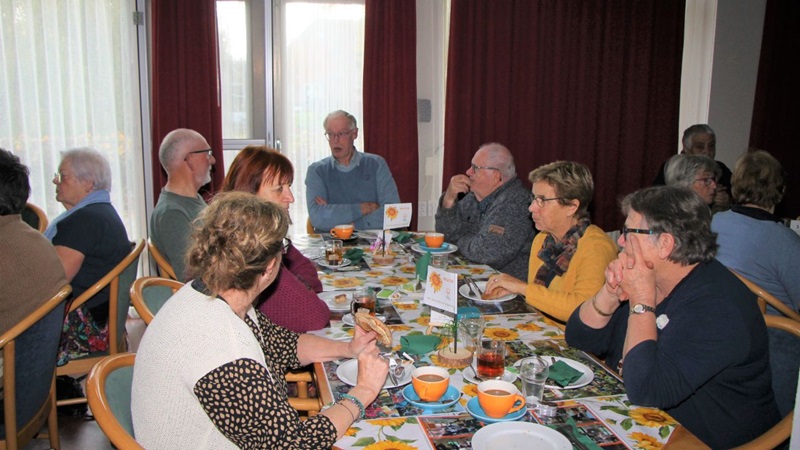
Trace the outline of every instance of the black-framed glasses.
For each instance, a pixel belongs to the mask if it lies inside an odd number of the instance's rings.
[[[208,148],[210,149],[197,150],[188,152],[183,160],[186,161],[190,155],[195,154],[200,154],[205,153],[205,156],[209,159],[211,158],[212,154],[212,149]]]
[[[291,245],[291,240],[287,238],[284,238],[283,242],[282,253],[284,255],[286,255],[288,252],[289,248]]]
[[[716,183],[716,179],[713,177],[701,177],[703,178],[698,178],[693,181],[696,182],[702,182],[703,185],[707,187],[711,185],[712,183]]]
[[[657,232],[649,229],[645,229],[629,228],[623,226],[621,231],[624,239],[627,240],[627,237],[628,233],[651,235],[657,234]]]
[[[475,172],[482,169],[485,170],[495,170],[499,171],[500,169],[495,167],[485,166],[478,166],[474,164],[471,164],[471,169]]]
[[[544,207],[545,203],[549,201],[566,199],[564,198],[566,197],[555,197],[547,198],[543,196],[535,196],[533,197],[533,201],[539,208]]]
[[[324,135],[328,141],[337,141],[343,137],[347,136],[353,132],[353,130],[352,129],[344,132],[333,133],[329,132],[324,133]]]

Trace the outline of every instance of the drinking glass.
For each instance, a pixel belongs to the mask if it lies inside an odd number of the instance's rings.
[[[449,257],[447,254],[433,254],[430,261],[430,265],[436,268],[444,270],[448,269]]]
[[[549,364],[540,357],[529,357],[521,360],[519,367],[519,374],[522,381],[523,391],[526,401],[526,405],[530,407],[538,405],[542,400],[545,383],[549,374]]]
[[[475,352],[478,343],[481,339],[485,325],[485,322],[482,315],[477,314],[466,316],[461,318],[459,322],[461,327],[470,338],[470,342],[464,347],[469,350]]]
[[[375,315],[376,311],[376,292],[371,288],[367,287],[363,287],[353,292],[353,299],[351,303],[351,313],[354,314],[360,309],[367,309],[371,315]]]
[[[505,371],[505,353],[506,349],[505,342],[500,340],[482,340],[477,349],[478,353],[477,357],[478,361],[477,366],[477,371],[479,376],[485,379],[502,379]]]
[[[325,254],[325,259],[327,264],[333,266],[337,266],[342,264],[343,260],[343,242],[340,240],[331,240],[326,243]]]

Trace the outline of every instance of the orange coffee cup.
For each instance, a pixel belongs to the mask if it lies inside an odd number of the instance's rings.
[[[336,225],[334,228],[330,230],[330,235],[335,238],[342,239],[348,239],[352,236],[354,229],[353,224],[345,224],[341,225]]]
[[[477,387],[478,395],[478,400],[481,407],[488,416],[494,418],[501,418],[512,412],[518,411],[525,406],[525,399],[513,384],[509,382],[501,380],[490,380],[479,383]]]
[[[427,247],[434,248],[439,248],[443,245],[444,241],[444,235],[441,233],[429,232],[431,233],[426,233],[425,238],[425,242]]]
[[[432,402],[440,400],[447,390],[449,385],[449,374],[447,370],[441,367],[429,366],[416,368],[412,373],[412,383],[414,390],[421,400]]]

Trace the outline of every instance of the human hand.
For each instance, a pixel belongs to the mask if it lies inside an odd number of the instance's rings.
[[[442,206],[445,208],[452,208],[456,200],[457,196],[461,193],[465,193],[469,192],[471,185],[471,181],[469,177],[463,174],[459,174],[452,177],[445,193]]]
[[[381,206],[377,203],[373,202],[364,202],[360,203],[361,214],[363,215],[367,215],[373,212],[379,208]]]
[[[730,196],[728,192],[724,186],[718,186],[714,198],[713,205],[719,209],[726,209],[730,208],[731,204],[731,200]]]
[[[377,335],[374,331],[367,332],[359,326],[357,324],[354,329],[355,330],[353,338],[348,345],[351,357],[354,358],[358,356],[362,352],[371,347],[375,347]]]
[[[656,295],[656,289],[654,264],[650,261],[645,260],[643,255],[639,236],[634,234],[629,234],[627,238],[627,251],[621,253],[619,260],[622,267],[621,271],[622,275],[618,283],[619,287],[625,292],[631,301],[643,301],[647,303],[654,303]]]
[[[495,298],[512,293],[517,294],[524,294],[528,284],[508,274],[499,274],[491,277],[488,279],[485,289],[485,293],[491,298]]]
[[[620,253],[617,259],[614,260],[609,263],[605,271],[606,282],[605,282],[604,287],[601,291],[618,300],[618,301],[625,300],[629,298],[628,294],[619,286],[623,275],[623,263],[620,259],[624,253]]]
[[[328,204],[326,200],[318,196],[315,199],[316,204],[322,206],[324,206]]]
[[[374,340],[362,352],[358,354],[358,363],[357,386],[368,390],[375,398],[383,387],[388,373],[389,365],[387,360],[380,355]]]

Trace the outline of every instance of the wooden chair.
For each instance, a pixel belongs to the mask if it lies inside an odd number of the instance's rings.
[[[148,251],[155,260],[158,266],[159,272],[161,277],[168,278],[175,280],[179,280],[172,266],[160,252],[152,241],[149,237],[147,241]]]
[[[759,306],[762,312],[762,314],[766,312],[766,305],[768,304],[777,310],[785,316],[795,321],[800,322],[800,314],[788,307],[781,301],[754,283],[735,271],[731,270],[758,298]]]
[[[792,428],[792,424],[794,416],[794,411],[790,411],[782,420],[762,435],[752,441],[736,448],[739,450],[753,450],[772,449],[777,447],[791,437]],[[764,317],[768,327],[790,333],[800,339],[800,323],[785,317],[770,315],[765,315]]]
[[[134,440],[131,407],[131,394],[133,371],[135,360],[135,353],[120,353],[115,355],[105,357],[93,367],[88,377],[86,385],[88,402],[97,423],[108,438],[117,449],[123,450],[144,449]]]
[[[306,228],[307,234],[315,234],[317,233],[315,231],[309,216],[306,223]]]
[[[88,373],[91,368],[104,357],[122,352],[126,350],[125,324],[131,303],[130,294],[130,287],[137,275],[139,258],[144,248],[144,240],[139,240],[133,247],[132,252],[107,274],[77,298],[71,302],[69,313],[75,310],[107,286],[110,286],[109,299],[108,333],[109,345],[108,353],[103,352],[89,355],[85,357],[71,360],[65,365],[57,368],[57,375],[78,375]],[[86,402],[86,398],[76,398],[57,401],[59,406]]]
[[[27,203],[25,209],[21,214],[23,221],[41,233],[45,231],[49,223],[48,219],[44,211],[37,206],[31,203]]]
[[[0,426],[0,448],[15,450],[23,446],[37,435],[46,422],[48,426],[47,436],[51,448],[60,449],[57,419],[55,387],[55,373],[58,349],[64,316],[64,303],[72,290],[70,285],[64,285],[57,294],[1,336],[0,341],[4,361],[3,372],[3,390],[4,422]]]
[[[147,325],[152,321],[154,315],[175,292],[183,286],[181,282],[171,279],[156,277],[145,277],[135,280],[131,287],[130,294],[132,303],[137,312]]]

